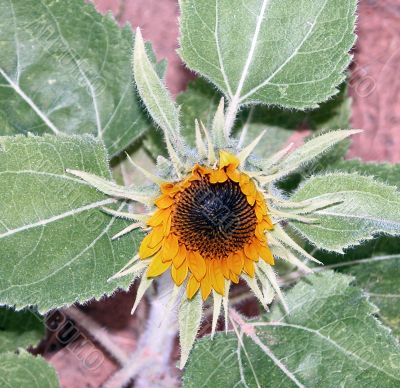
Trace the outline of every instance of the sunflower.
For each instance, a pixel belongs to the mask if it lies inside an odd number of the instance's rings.
[[[170,269],[172,278],[176,285],[180,286],[187,280],[187,296],[191,299],[200,288],[203,300],[206,300],[212,289],[223,296],[225,288],[225,279],[238,284],[240,275],[244,273],[253,278],[255,274],[255,264],[261,259],[270,265],[274,265],[274,258],[267,242],[266,232],[273,229],[273,224],[268,214],[268,209],[263,196],[256,184],[247,174],[238,170],[239,162],[238,158],[224,150],[220,150],[218,167],[213,168],[196,164],[186,178],[178,182],[163,183],[160,187],[161,194],[154,202],[157,209],[146,222],[152,230],[142,241],[139,251],[139,258],[144,259],[152,257],[147,273],[147,277],[156,277]]]
[[[133,311],[155,278],[168,277],[172,286],[171,301],[180,300],[180,331],[182,351],[181,366],[185,364],[201,320],[202,305],[212,294],[214,302],[212,332],[213,334],[223,304],[226,324],[230,287],[242,278],[248,285],[266,310],[276,294],[286,310],[288,309],[273,267],[276,259],[281,259],[304,272],[312,272],[305,262],[318,262],[296,242],[296,237],[288,226],[290,222],[315,223],[312,213],[335,204],[325,200],[293,202],[278,189],[276,183],[345,138],[360,131],[354,130],[332,131],[313,138],[300,148],[291,152],[291,144],[266,159],[260,158],[255,151],[266,131],[244,146],[247,130],[245,126],[239,134],[232,133],[234,118],[228,109],[225,115],[225,103],[222,97],[209,129],[197,119],[194,124],[195,148],[186,143],[179,129],[179,111],[172,101],[147,56],[143,41],[138,29],[134,50],[134,71],[137,88],[151,116],[163,132],[169,158],[157,157],[157,175],[139,166],[128,156],[128,160],[153,183],[148,187],[124,187],[83,171],[68,171],[121,203],[120,210],[102,208],[111,215],[132,220],[132,224],[114,237],[118,238],[138,228],[145,233],[138,252],[111,280],[124,276],[141,277]],[[121,211],[123,207],[133,202],[147,205],[144,213]]]

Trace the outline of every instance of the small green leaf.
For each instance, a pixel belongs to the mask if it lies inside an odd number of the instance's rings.
[[[0,385],[4,387],[15,388],[56,388],[60,386],[58,380],[55,370],[40,356],[35,357],[25,351],[21,351],[20,354],[8,353],[0,354]]]
[[[143,39],[139,28],[137,28],[133,57],[133,69],[136,85],[140,95],[153,119],[168,136],[170,141],[175,141],[179,140],[179,132],[180,126],[178,110],[171,98],[165,86],[155,70],[147,55],[145,48]]]
[[[292,152],[279,164],[279,171],[276,175],[275,179],[280,179],[286,176],[311,162],[316,158],[321,156],[325,152],[332,148],[333,146],[351,136],[360,132],[360,130],[339,130],[335,131],[331,131],[312,138],[303,145]]]
[[[400,235],[400,194],[394,187],[375,181],[370,177],[361,176],[356,174],[333,173],[331,174],[315,176],[306,181],[291,198],[295,201],[309,200],[313,202],[322,201],[331,201],[340,203],[318,210],[311,217],[317,219],[316,223],[308,224],[297,222],[292,222],[291,226],[320,249],[342,253],[345,248],[355,245],[372,238],[379,233],[394,235]]]
[[[217,335],[213,341],[206,337],[196,342],[184,374],[184,388],[210,386],[217,388],[238,386],[239,387],[327,387],[346,386],[354,388],[373,387],[394,387],[399,385],[400,348],[396,340],[384,326],[372,315],[378,311],[368,300],[360,289],[349,285],[351,277],[327,272],[322,274],[312,275],[302,281],[286,294],[291,314],[284,314],[279,305],[275,305],[271,312],[261,319],[247,321],[245,327],[237,327],[241,335],[240,341],[232,332],[227,335]]]
[[[24,311],[16,312],[11,309],[4,307],[0,307],[0,353],[17,350],[19,348],[25,348],[36,345],[44,336],[45,333],[43,319],[39,314],[29,311]]]
[[[356,4],[356,0],[304,0],[300,4],[291,0],[253,0],[247,3],[240,0],[180,0],[181,12],[181,45],[180,54],[188,66],[213,82],[235,104],[261,103],[301,109],[313,107],[337,93],[337,87],[345,78],[344,71],[351,59],[349,52],[355,40],[354,29]]]
[[[66,173],[66,169],[82,170],[110,180],[105,149],[101,142],[90,137],[73,137],[44,135],[44,137],[22,136],[0,138],[0,172],[2,184],[0,188],[0,256],[2,265],[0,279],[0,304],[15,305],[18,309],[37,304],[40,312],[79,301],[83,302],[112,292],[119,286],[128,287],[130,278],[121,279],[107,284],[107,279],[124,266],[136,253],[139,235],[132,233],[112,243],[111,237],[126,227],[127,223],[114,218],[98,209],[102,205],[108,205],[113,201],[84,182]]]
[[[0,134],[5,135],[32,132],[36,134],[50,133],[59,134],[93,134],[103,139],[111,156],[118,154],[146,131],[150,124],[142,108],[134,88],[131,67],[131,58],[133,35],[131,28],[127,26],[121,29],[111,15],[101,16],[92,5],[81,0],[59,1],[48,1],[26,0],[22,1],[0,1],[0,40],[1,44],[0,75]]]
[[[179,310],[179,335],[181,350],[180,367],[182,370],[186,363],[198,332],[200,326],[202,314],[202,301],[200,292],[198,292],[190,301],[184,294]]]

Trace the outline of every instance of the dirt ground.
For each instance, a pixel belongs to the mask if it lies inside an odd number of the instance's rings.
[[[353,128],[362,128],[366,132],[361,136],[356,136],[348,157],[360,157],[366,160],[400,162],[400,0],[361,0],[359,4],[358,33],[359,37],[354,53],[354,62],[351,68],[350,93],[353,98],[352,121]],[[84,306],[83,311],[91,329],[91,333],[82,332],[83,338],[66,346],[61,346],[57,334],[53,334],[42,346],[41,351],[57,370],[63,387],[99,387],[114,373],[119,369],[118,357],[110,355],[98,344],[106,332],[108,337],[122,354],[131,352],[135,349],[137,335],[142,330],[145,320],[147,307],[144,303],[133,318],[129,313],[134,296],[134,290],[129,293],[119,293],[111,298]],[[145,39],[152,42],[158,59],[167,58],[168,66],[166,81],[171,92],[175,95],[185,89],[186,84],[193,76],[183,65],[176,53],[178,32],[178,5],[176,0],[95,0],[96,6],[101,13],[111,10],[121,24],[130,23],[133,28],[141,26]],[[163,381],[161,387],[178,386],[179,376],[170,376]],[[79,320],[80,316],[76,316],[76,310],[66,311],[61,318],[53,318],[56,322],[63,319]]]

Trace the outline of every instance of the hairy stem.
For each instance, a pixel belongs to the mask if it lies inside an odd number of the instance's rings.
[[[239,96],[235,95],[232,99],[228,107],[226,114],[224,129],[224,133],[226,138],[228,139],[230,135],[235,122],[238,111],[240,107],[240,103]]]
[[[173,380],[170,370],[170,358],[173,350],[178,329],[177,320],[177,314],[175,306],[169,306],[172,289],[172,283],[170,279],[164,276],[160,280],[158,284],[159,291],[156,296],[152,297],[150,303],[150,311],[146,328],[139,339],[136,351],[131,354],[122,368],[117,372],[105,383],[104,387],[115,388],[124,387],[135,378],[135,387],[150,387],[155,381],[168,380]]]

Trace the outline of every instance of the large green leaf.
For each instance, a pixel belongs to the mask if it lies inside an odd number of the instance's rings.
[[[257,321],[249,321],[239,334],[243,336],[239,342],[234,334],[219,335],[212,341],[209,337],[199,340],[194,348],[184,375],[184,387],[251,387],[256,386],[267,387],[353,387],[394,387],[399,385],[400,349],[397,342],[387,329],[380,324],[373,315],[377,312],[375,307],[371,305],[360,289],[349,285],[351,278],[346,276],[328,272],[323,274],[312,275],[295,286],[286,296],[291,311],[289,315],[284,315],[280,307],[276,304],[268,318]]]
[[[39,356],[35,357],[26,352],[22,351],[20,354],[6,353],[0,355],[0,385],[4,387],[15,388],[54,388],[59,387],[58,379],[55,371],[44,359]]]
[[[131,58],[133,34],[129,26],[120,29],[110,14],[103,16],[97,13],[93,6],[81,0],[58,1],[48,0],[5,0],[0,2],[0,45],[1,49],[0,66],[0,134],[7,135],[30,132],[37,134],[47,133],[82,134],[86,133],[93,134],[103,139],[111,157],[124,149],[143,133],[150,125],[144,113],[134,88],[131,66]]]
[[[133,234],[115,242],[110,241],[112,236],[125,227],[126,223],[113,218],[97,209],[101,205],[110,204],[111,200],[82,181],[65,173],[67,168],[89,172],[105,178],[110,179],[105,150],[101,142],[90,137],[69,137],[63,136],[25,137],[21,136],[0,138],[0,173],[1,177],[0,196],[0,258],[1,262],[0,283],[0,304],[14,305],[18,308],[37,304],[40,311],[44,311],[77,301],[81,302],[113,292],[118,285],[128,286],[129,278],[123,281],[107,283],[107,279],[127,262],[136,251],[138,235]]]
[[[337,92],[336,88],[344,78],[344,70],[350,62],[351,57],[348,53],[355,40],[354,32],[356,0],[303,0],[299,1],[285,0],[181,0],[181,45],[180,54],[189,67],[208,78],[236,104],[263,103],[302,109],[315,106]]]
[[[44,326],[42,317],[40,315],[30,311],[24,311],[16,312],[5,307],[0,307],[0,353],[4,352],[17,350],[19,347],[26,348],[35,345],[44,337]]]
[[[317,247],[328,251],[343,252],[343,249],[372,238],[379,233],[383,233],[396,236],[400,234],[400,196],[396,188],[373,180],[372,178],[356,174],[332,173],[333,174],[320,175],[312,177],[303,184],[291,198],[296,201],[310,200],[314,203],[321,201],[339,202],[336,204],[319,210],[311,215],[317,222],[308,224],[299,222],[291,223],[293,227]]]

